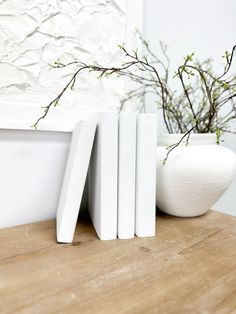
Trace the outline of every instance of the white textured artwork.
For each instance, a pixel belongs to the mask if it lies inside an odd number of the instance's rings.
[[[68,62],[75,58],[93,63],[96,61],[104,65],[114,64],[120,57],[117,45],[122,43],[126,40],[127,20],[127,7],[126,0],[31,0],[1,0],[0,5],[0,104],[6,104],[13,103],[36,106],[44,106],[57,95],[68,80],[73,71],[73,67],[61,70],[55,69],[50,69],[49,64],[58,59]],[[123,92],[122,83],[115,79],[97,79],[95,75],[82,74],[78,82],[75,90],[68,93],[61,102],[62,107],[78,107],[85,110],[99,109],[108,110],[117,108]]]

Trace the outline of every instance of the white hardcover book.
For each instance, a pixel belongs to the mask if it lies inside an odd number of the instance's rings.
[[[106,113],[102,113],[96,114],[95,118],[94,118],[97,124],[97,128],[89,172],[89,210],[92,221],[98,236],[102,240],[109,240],[117,238],[117,185],[118,163],[118,113],[108,112]]]
[[[136,125],[137,115],[134,113],[128,113],[124,112],[119,115],[119,155],[118,180],[118,238],[123,239],[128,239],[134,237],[135,229],[135,191],[136,159]]]
[[[86,121],[80,121],[75,126],[73,130],[69,153],[64,178],[57,211],[57,241],[64,243],[72,243],[79,212],[81,202],[87,174],[95,135],[96,125],[95,123]]]
[[[155,236],[156,210],[156,156],[157,134],[157,116],[154,114],[149,114],[143,113],[138,115],[137,120],[137,156],[136,179],[136,219],[135,234],[139,237]]]

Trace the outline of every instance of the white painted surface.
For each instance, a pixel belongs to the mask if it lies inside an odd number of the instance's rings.
[[[96,231],[101,240],[111,240],[117,238],[117,196],[118,174],[118,113],[108,112],[106,113],[98,113],[93,121],[97,123],[97,129],[93,149],[89,172],[89,207],[90,215]]]
[[[0,134],[0,228],[6,227],[54,218],[56,214],[56,210],[66,164],[71,136],[70,132],[53,132],[41,131],[19,130],[7,130],[1,129]]]
[[[219,0],[197,0],[182,0],[176,1],[168,0],[164,1],[158,0],[144,0],[144,32],[146,37],[150,42],[152,47],[156,47],[159,40],[164,41],[169,47],[169,54],[172,64],[173,71],[179,63],[183,61],[183,57],[187,54],[193,52],[202,60],[208,57],[213,57],[216,71],[220,71],[222,64],[221,57],[225,50],[230,50],[232,46],[236,43],[235,39],[236,21],[235,17],[236,7],[236,2],[233,0],[227,0],[223,1]],[[217,210],[234,215],[236,215],[235,202],[236,204],[236,181],[235,179],[230,188],[215,206]],[[236,152],[236,135],[226,136],[224,145],[230,148]],[[155,112],[156,108],[153,97],[148,97],[147,102],[148,111]],[[158,133],[165,133],[166,129],[159,113]]]
[[[236,170],[236,155],[230,150],[215,143],[215,134],[193,134],[190,138],[189,146],[182,144],[171,152],[164,166],[162,161],[165,159],[167,152],[166,148],[180,141],[181,135],[172,134],[170,135],[160,136],[160,140],[158,140],[157,155],[157,206],[163,211],[174,216],[187,217],[193,217],[201,215],[207,212],[227,189],[232,180]]]
[[[54,109],[47,120],[42,122],[38,130],[33,130],[31,126],[38,115],[38,108],[27,106],[8,105],[7,107],[0,105],[0,178],[0,185],[1,189],[0,196],[1,201],[0,208],[0,228],[55,218],[63,178],[71,139],[71,133],[76,122],[83,119],[88,120],[95,114],[92,112],[84,112],[74,109]],[[14,112],[14,120],[12,120],[12,112]]]
[[[75,126],[73,130],[69,153],[62,188],[60,195],[57,213],[57,242],[68,243],[73,242],[73,239],[77,221],[86,180],[95,133],[96,127],[96,123],[85,121],[80,121]]]
[[[137,146],[136,169],[136,206],[135,229],[135,234],[139,237],[155,236],[156,210],[156,154],[157,132],[157,118],[155,114],[145,114],[143,113],[138,115],[137,120]]]
[[[0,105],[0,129],[14,129],[29,130],[34,131],[35,129],[33,126],[39,116],[40,116],[41,108],[22,105],[13,105]],[[77,109],[65,108],[53,108],[49,113],[46,119],[41,121],[37,127],[37,130],[42,130],[62,132],[72,132],[74,126],[77,121],[81,120],[89,120],[92,115],[93,115],[94,111],[81,111]]]
[[[135,206],[136,166],[136,140],[137,116],[135,113],[131,113],[121,112],[119,115],[119,149],[118,153],[119,158],[118,165],[119,163],[118,172],[118,238],[123,239],[128,239],[134,237],[135,227]]]

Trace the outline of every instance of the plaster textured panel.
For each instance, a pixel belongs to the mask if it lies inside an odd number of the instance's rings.
[[[71,61],[75,58],[93,63],[96,61],[102,64],[109,65],[120,58],[120,53],[117,45],[124,42],[126,34],[126,0],[49,0],[45,1],[41,0],[4,0],[0,4],[0,104],[32,104],[32,106],[44,106],[58,94],[73,72],[73,67],[65,69],[50,69],[48,65],[59,58],[65,62]],[[68,93],[61,102],[61,106],[76,107],[87,110],[100,109],[113,110],[119,106],[119,101],[123,94],[122,82],[115,79],[104,79],[98,80],[95,75],[82,74],[77,82],[75,90]]]

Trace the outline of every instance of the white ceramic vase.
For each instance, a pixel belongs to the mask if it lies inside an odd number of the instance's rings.
[[[171,215],[182,217],[192,217],[201,215],[207,212],[218,199],[219,199],[229,186],[233,179],[236,169],[236,156],[231,150],[216,144],[216,138],[215,134],[191,134],[189,141],[189,145],[182,144],[174,149],[170,154],[165,164],[163,164],[167,151],[166,147],[178,142],[182,136],[181,134],[168,134],[159,136],[157,151],[157,207],[162,211]]]

